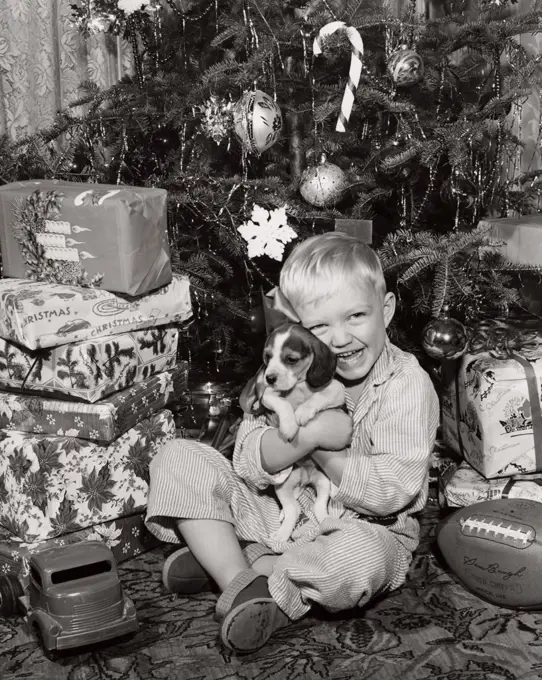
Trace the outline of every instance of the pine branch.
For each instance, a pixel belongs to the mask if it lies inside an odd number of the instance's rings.
[[[435,269],[435,274],[433,282],[432,316],[438,318],[441,313],[448,295],[448,288],[450,264],[450,260],[446,257],[445,257],[439,261]]]
[[[381,260],[384,273],[388,274],[407,265],[409,271],[412,264],[420,262],[426,262],[433,261],[434,258],[438,258],[440,254],[433,247],[422,247],[413,249],[406,253],[400,254],[386,254],[384,249],[380,249],[379,254]]]
[[[431,267],[432,267],[440,261],[440,253],[436,252],[433,252],[423,257],[421,257],[404,271],[398,278],[398,284],[408,284],[413,279],[420,276],[423,271]]]

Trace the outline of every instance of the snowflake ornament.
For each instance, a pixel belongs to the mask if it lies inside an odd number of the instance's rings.
[[[212,139],[219,145],[223,140],[229,136],[233,120],[233,103],[217,96],[212,94],[202,107],[199,107],[202,114],[202,119],[201,124],[204,134]]]
[[[248,245],[248,255],[250,259],[261,256],[266,255],[278,261],[282,260],[284,254],[285,244],[296,238],[297,234],[288,224],[286,212],[286,206],[269,211],[255,203],[252,211],[251,220],[241,225],[237,229]]]

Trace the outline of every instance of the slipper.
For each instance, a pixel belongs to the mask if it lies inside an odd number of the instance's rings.
[[[184,594],[195,594],[218,589],[214,583],[193,555],[188,547],[183,547],[170,555],[165,562],[162,571],[162,580],[163,584],[167,590],[173,593]]]
[[[237,653],[244,654],[253,652],[263,647],[272,635],[279,629],[289,624],[290,620],[273,599],[270,594],[267,585],[267,578],[257,574],[250,569],[239,573],[221,596],[217,604],[217,618],[222,619],[220,633],[221,642],[229,649]],[[231,607],[227,606],[231,601]]]
[[[173,552],[165,561],[162,570],[162,582],[166,589],[173,593],[189,595],[207,592],[218,592],[218,587],[186,546]],[[241,540],[240,544],[249,565],[253,564],[261,555],[270,553],[269,549],[259,544]]]

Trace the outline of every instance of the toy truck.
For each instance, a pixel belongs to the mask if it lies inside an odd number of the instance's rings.
[[[110,549],[101,541],[87,541],[47,549],[31,555],[29,559],[29,580],[26,592],[18,599],[26,614],[26,620],[48,653],[96,643],[137,631],[138,625],[135,607],[130,598],[124,594],[118,573],[116,561]]]

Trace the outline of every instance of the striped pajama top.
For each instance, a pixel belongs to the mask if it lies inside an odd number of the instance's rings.
[[[423,508],[427,500],[429,466],[439,420],[439,402],[430,378],[414,356],[400,349],[387,340],[384,349],[365,380],[362,391],[355,404],[347,393],[346,406],[353,419],[353,436],[346,460],[340,485],[333,488],[333,497],[330,506],[330,516],[352,517],[397,515],[397,521],[389,528],[410,552],[417,546],[419,535],[419,524],[413,516]],[[260,440],[267,426],[263,417],[246,416],[240,426],[233,457],[233,465],[236,472],[255,492],[280,483],[289,475],[291,467],[272,475],[262,468],[260,454]]]

